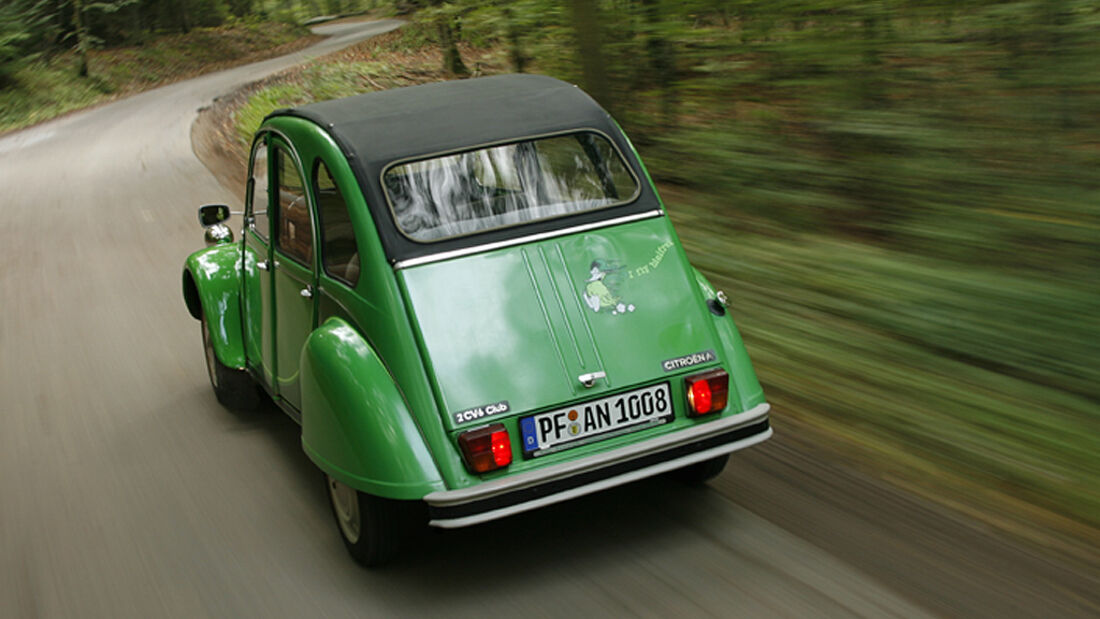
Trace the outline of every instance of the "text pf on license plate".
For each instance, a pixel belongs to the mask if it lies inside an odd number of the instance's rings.
[[[520,419],[520,425],[524,455],[529,457],[541,455],[609,438],[667,422],[674,416],[668,382],[526,417]]]

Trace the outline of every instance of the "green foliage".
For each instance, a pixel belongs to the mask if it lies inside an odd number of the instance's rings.
[[[849,442],[894,476],[973,505],[1019,500],[1093,528],[1099,526],[1098,470],[1100,289],[1094,284],[1100,263],[1100,116],[1100,12],[1090,3],[1037,0],[1011,3],[784,3],[728,2],[663,3],[657,24],[642,11],[646,2],[601,6],[617,18],[603,21],[604,54],[615,111],[658,180],[676,185],[669,204],[692,259],[729,292],[766,390],[780,409]],[[657,80],[648,42],[656,37],[673,48],[673,81]],[[581,79],[577,58],[548,50],[539,67],[566,79]],[[538,35],[548,42],[569,31],[561,22]],[[661,108],[669,97],[676,102],[674,118]]]
[[[437,47],[442,53],[442,64],[444,71],[454,76],[465,76],[470,73],[463,61],[457,45],[461,29],[462,18],[470,9],[455,3],[432,0],[417,12],[414,18],[416,35],[424,41]]]
[[[232,15],[238,18],[243,18],[252,14],[253,10],[254,0],[227,0],[227,9]]]
[[[267,114],[276,109],[291,107],[308,102],[309,98],[300,86],[292,85],[276,85],[264,89],[251,97],[246,105],[236,112],[234,121],[240,141],[244,144],[249,144],[255,131],[260,125]]]
[[[322,4],[316,0],[6,0],[0,7],[0,70],[13,70],[19,59],[33,52],[57,53],[76,48],[84,50],[141,44],[165,32],[187,33],[196,28],[221,26],[231,19],[266,21],[271,14],[276,14],[288,23],[298,24],[304,19],[322,14]],[[362,11],[366,0],[330,0],[324,3],[326,9],[338,9],[342,12]]]
[[[243,106],[235,112],[234,123],[241,145],[250,145],[254,133],[259,127],[266,115],[276,109],[296,106],[314,101],[340,98],[376,89],[377,80],[386,80],[392,77],[397,68],[392,65],[378,61],[336,61],[310,64],[291,80],[266,86],[251,95]]]
[[[73,52],[24,60],[13,66],[12,79],[16,86],[0,90],[0,132],[46,120],[67,112],[89,106],[121,93],[134,92],[211,67],[222,66],[272,49],[299,39],[303,32],[299,27],[262,22],[258,23],[240,23],[231,28],[197,29],[186,35],[165,36],[138,47],[96,51],[90,57],[91,76],[86,79],[75,79],[79,69],[79,59]]]
[[[23,45],[30,35],[25,23],[26,16],[19,4],[13,3],[0,6],[0,63],[9,63],[17,58]]]
[[[40,40],[52,34],[49,25],[50,12],[47,0],[10,0],[0,6],[0,90],[14,85],[16,71],[39,51]]]
[[[55,55],[74,50],[85,56],[92,50],[142,45],[167,33],[187,34],[196,28],[213,28],[229,23],[259,23],[275,21],[297,26],[307,19],[323,15],[326,11],[331,15],[362,12],[379,4],[378,0],[4,0],[0,5],[0,88],[12,85],[18,72],[28,59],[41,54]],[[77,71],[83,78],[84,66]]]
[[[11,74],[14,62],[19,58],[22,46],[30,36],[23,22],[24,17],[22,13],[18,11],[18,4],[0,6],[0,90],[8,85],[12,78]]]
[[[739,221],[714,218],[714,204],[688,202],[670,207],[691,259],[720,287],[731,293],[731,312],[741,328],[760,377],[779,416],[796,418],[855,446],[868,465],[949,500],[1001,511],[1006,496],[1092,528],[1100,525],[1100,466],[1100,419],[1097,414],[1100,347],[1100,291],[1071,279],[1029,277],[986,265],[973,265],[906,255],[850,241],[782,231],[776,236],[743,233]],[[1021,525],[1031,516],[1020,513]]]

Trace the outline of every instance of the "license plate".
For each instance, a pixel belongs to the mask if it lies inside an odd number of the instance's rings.
[[[526,417],[519,419],[525,457],[535,457],[659,425],[671,420],[673,413],[669,383],[668,382]]]

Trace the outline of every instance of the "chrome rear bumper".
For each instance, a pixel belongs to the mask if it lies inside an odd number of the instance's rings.
[[[430,525],[442,528],[459,528],[497,519],[581,496],[655,475],[736,451],[764,441],[773,434],[768,419],[769,404],[763,403],[747,411],[609,451],[461,489],[432,492],[423,498],[429,507]]]

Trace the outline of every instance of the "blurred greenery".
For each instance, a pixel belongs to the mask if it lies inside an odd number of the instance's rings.
[[[870,467],[922,487],[926,492],[988,509],[1005,508],[999,494],[1051,512],[1034,524],[1075,530],[1071,520],[1094,528],[1100,508],[1096,390],[1100,342],[1088,334],[1097,332],[1100,296],[1071,280],[1035,277],[998,268],[914,255],[830,235],[779,232],[771,236],[747,232],[736,222],[716,222],[712,209],[685,196],[668,206],[692,261],[732,297],[732,309],[777,416],[792,416],[863,451]],[[1035,519],[1034,513],[998,514],[999,519]]]
[[[298,27],[281,23],[239,23],[229,26],[193,29],[188,35],[163,35],[143,45],[92,51],[88,56],[89,77],[77,78],[80,61],[77,54],[69,52],[22,62],[12,75],[19,86],[0,90],[0,132],[39,122],[107,100],[191,76],[202,71],[225,67],[235,63],[265,57],[278,50],[290,51],[306,32]]]
[[[23,127],[114,98],[233,64],[291,51],[288,46],[302,47],[309,42],[307,29],[300,24],[309,19],[361,13],[377,6],[379,0],[5,0],[0,3],[0,132]]]
[[[628,3],[633,19],[623,19],[621,3],[602,3],[609,102],[658,181],[670,186],[665,198],[693,261],[734,298],[733,312],[778,416],[789,415],[838,438],[869,467],[950,502],[967,504],[1013,526],[1049,527],[1097,538],[1100,508],[1100,97],[1100,6],[1090,2],[1037,0],[1016,2],[733,2],[661,3],[661,23],[646,22],[644,2]],[[534,34],[527,42],[544,70],[583,80],[574,60]],[[649,48],[652,37],[662,38],[675,57],[672,80],[659,81]]]
[[[1100,6],[1084,1],[911,2],[603,0],[594,4],[596,23],[580,24],[576,3],[533,0],[487,3],[457,0],[416,15],[401,34],[384,39],[393,54],[441,43],[433,33],[441,13],[454,20],[461,52],[476,74],[497,72],[504,63],[581,83],[610,109],[631,135],[658,183],[690,257],[733,301],[732,309],[777,416],[817,433],[865,468],[1010,528],[1051,531],[1096,540],[1100,517],[1100,184]],[[377,42],[362,57],[369,65],[321,63],[251,99],[238,125],[244,140],[270,108],[377,88],[358,76],[406,76],[395,85],[446,77],[442,62],[436,73],[408,69],[407,58],[388,56]],[[602,70],[592,70],[577,51],[582,38],[595,38]]]

